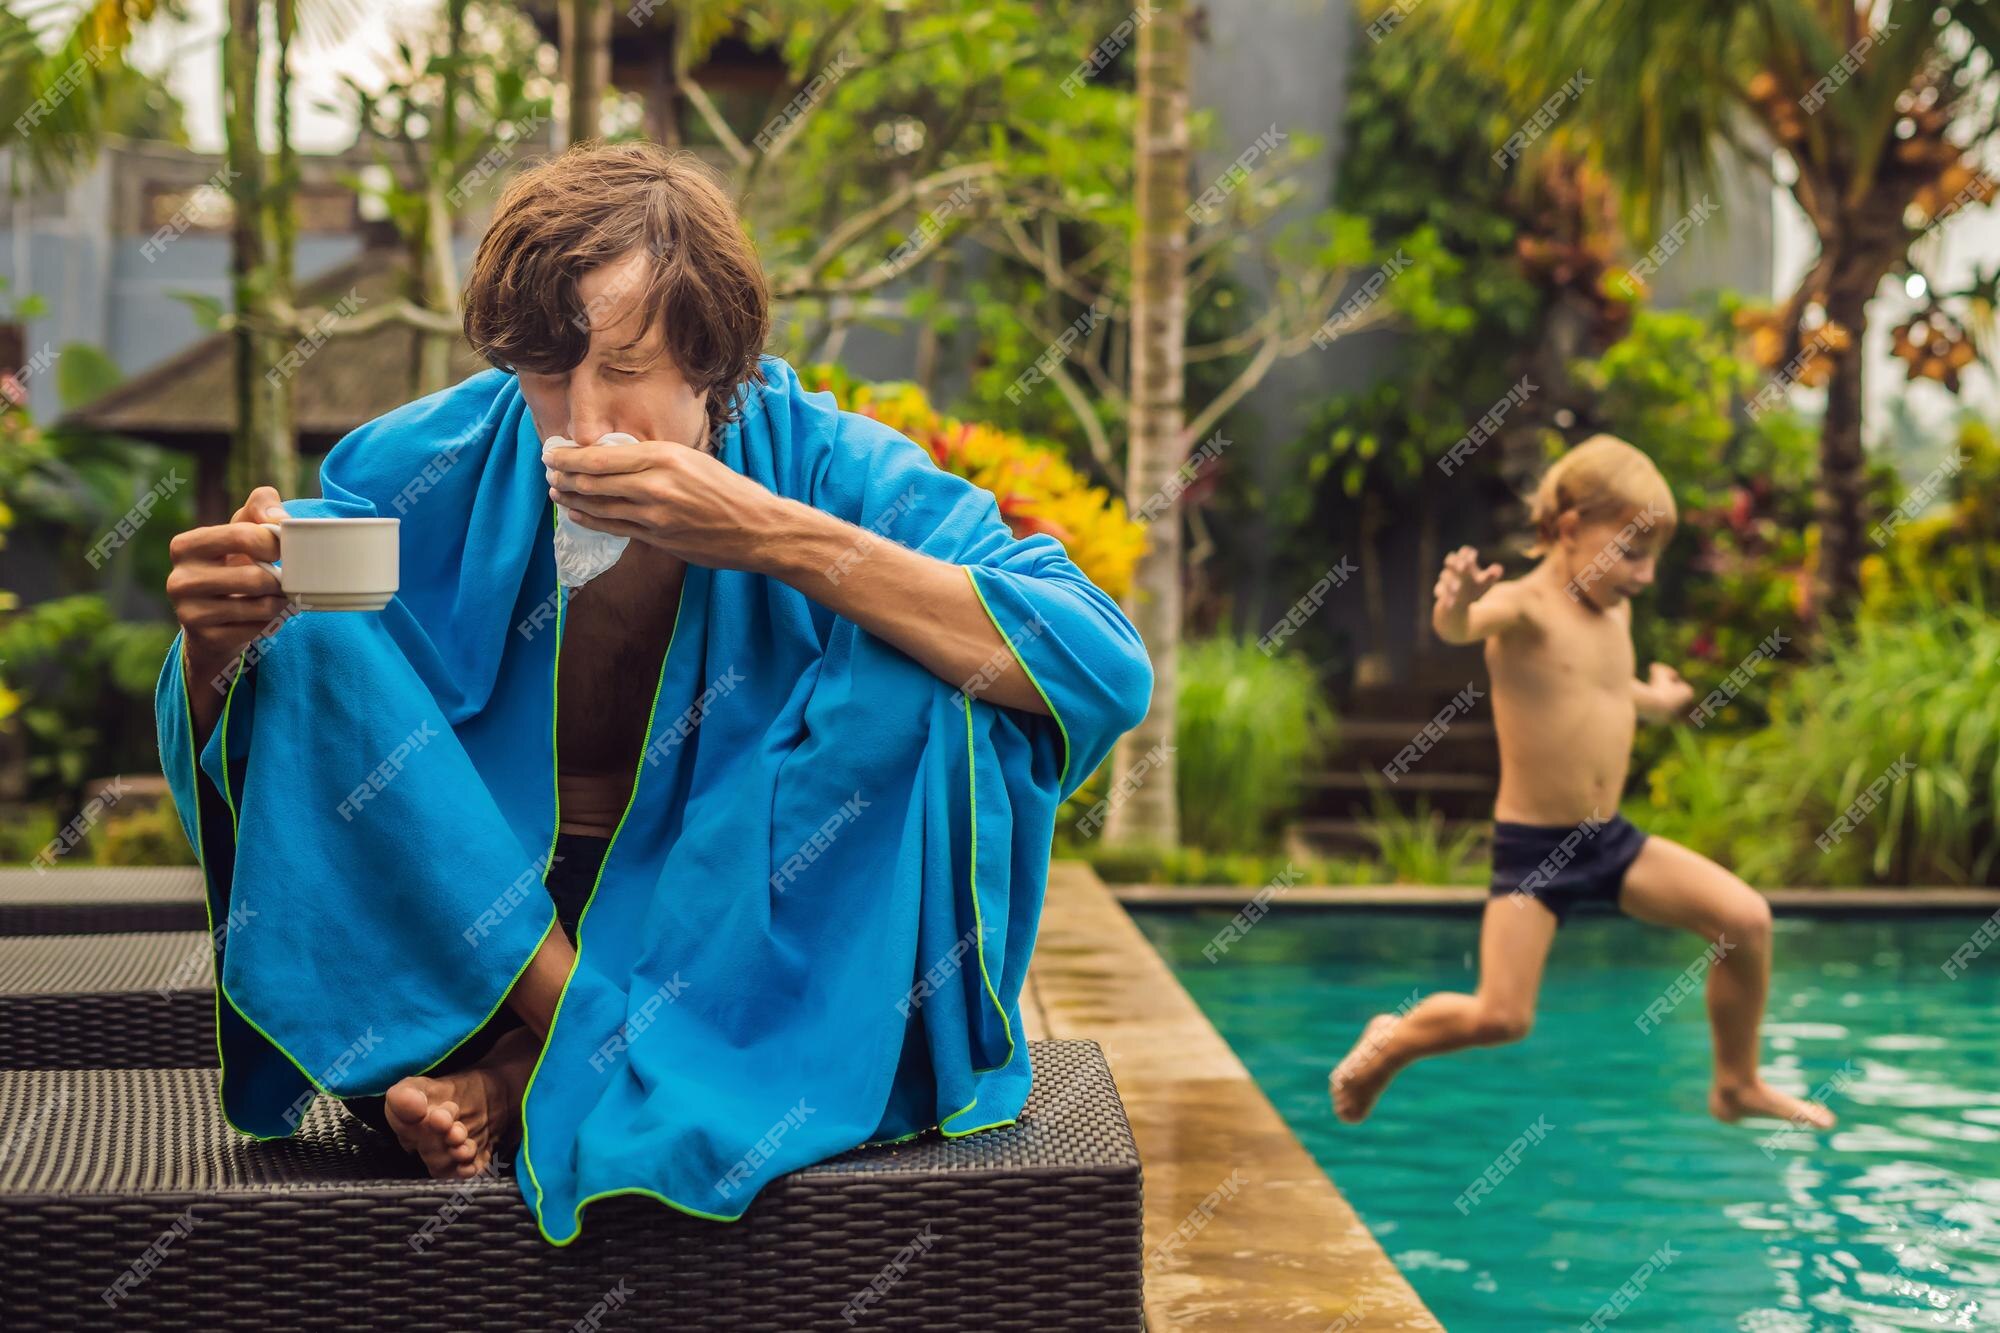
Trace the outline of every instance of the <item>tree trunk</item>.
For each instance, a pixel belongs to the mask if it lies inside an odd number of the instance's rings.
[[[1157,0],[1137,34],[1137,151],[1127,499],[1137,509],[1165,488],[1186,459],[1184,359],[1187,298],[1187,241],[1190,159],[1189,96],[1191,41],[1187,0]],[[1138,567],[1129,612],[1151,655],[1156,679],[1149,714],[1116,748],[1113,772],[1126,773],[1140,755],[1155,758],[1147,780],[1109,813],[1105,836],[1110,842],[1170,846],[1180,839],[1173,746],[1176,732],[1177,650],[1182,624],[1182,517],[1171,507],[1148,528],[1148,548]]]
[[[603,98],[609,79],[611,9],[606,0],[562,0],[559,16],[560,73],[569,93],[568,115],[566,128],[567,144],[575,144],[598,136],[601,127]]]
[[[230,172],[232,301],[237,322],[232,332],[236,421],[228,470],[230,495],[236,503],[258,485],[274,485],[284,497],[296,494],[296,460],[288,444],[279,440],[272,380],[274,338],[268,330],[269,300],[278,277],[270,250],[271,235],[266,207],[266,164],[257,133],[261,46],[261,0],[229,0],[229,25],[222,45],[224,108],[227,161]]]
[[[1386,564],[1381,546],[1383,529],[1382,514],[1379,505],[1365,503],[1360,507],[1359,536],[1363,600],[1369,631],[1369,643],[1356,655],[1355,684],[1364,687],[1385,684],[1392,678],[1388,646],[1390,633],[1385,587],[1381,572]]]
[[[1849,333],[1847,346],[1825,354],[1832,358],[1819,451],[1819,483],[1816,497],[1820,544],[1815,580],[1813,613],[1816,618],[1843,619],[1859,594],[1859,567],[1867,551],[1866,476],[1862,434],[1864,356],[1867,306],[1882,275],[1865,268],[1854,272],[1835,271],[1827,293],[1827,317]]]
[[[447,182],[463,169],[456,101],[460,90],[459,62],[462,56],[467,0],[448,0],[445,6],[447,61],[442,78],[441,103],[423,216],[422,252],[419,258],[420,301],[427,308],[448,314],[458,314],[458,285],[452,241],[453,221]],[[450,386],[453,335],[426,330],[418,332],[417,390],[424,396]]]
[[[1433,489],[1427,485],[1419,485],[1418,492],[1419,521],[1416,554],[1414,645],[1413,659],[1428,656],[1439,648],[1441,641],[1436,638],[1432,625],[1434,606],[1435,573],[1440,567],[1440,529],[1438,507]]]
[[[299,176],[296,153],[290,137],[292,77],[288,59],[296,29],[296,0],[273,0],[277,44],[275,68],[276,166],[265,186],[261,204],[271,272],[268,294],[289,308],[296,305],[295,256],[298,225],[296,202]],[[273,458],[283,458],[288,479],[279,494],[291,496],[297,483],[296,382],[293,376],[281,375],[266,380],[271,400],[268,450]],[[294,344],[295,335],[273,333],[266,340],[266,355],[275,366]]]
[[[670,150],[683,147],[679,115],[681,95],[676,58],[677,38],[665,36],[656,29],[651,31],[655,39],[653,51],[652,84],[646,100],[645,124],[647,135]],[[682,21],[677,16],[671,21],[677,25]]]

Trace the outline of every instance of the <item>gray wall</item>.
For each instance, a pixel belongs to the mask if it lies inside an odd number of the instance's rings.
[[[86,170],[61,189],[19,196],[0,204],[0,270],[13,301],[32,291],[46,302],[48,313],[25,324],[25,352],[31,362],[45,344],[58,353],[68,343],[87,343],[105,351],[127,378],[150,369],[205,336],[191,308],[174,293],[196,293],[230,306],[228,238],[222,233],[189,228],[146,253],[152,236],[140,212],[146,182],[196,184],[208,179],[221,165],[218,158],[165,147],[114,143]],[[362,249],[359,232],[307,232],[298,238],[295,265],[303,283],[354,257]],[[61,410],[54,371],[27,378],[30,408],[41,420],[52,420]],[[345,157],[318,157],[302,161],[309,179],[325,180],[360,163]],[[0,172],[12,166],[0,152]]]

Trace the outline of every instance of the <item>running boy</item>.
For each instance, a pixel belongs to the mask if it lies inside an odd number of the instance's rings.
[[[1694,691],[1670,666],[1653,664],[1645,681],[1635,678],[1630,599],[1653,582],[1656,559],[1677,522],[1671,491],[1646,454],[1601,434],[1570,450],[1543,477],[1531,506],[1540,563],[1519,580],[1502,583],[1500,565],[1481,566],[1470,546],[1448,555],[1436,586],[1433,627],[1454,645],[1484,641],[1501,762],[1493,841],[1493,883],[1483,919],[1477,994],[1432,993],[1404,1016],[1377,1015],[1330,1078],[1335,1113],[1350,1124],[1365,1119],[1390,1078],[1415,1060],[1464,1048],[1518,1041],[1530,1031],[1545,959],[1557,929],[1577,903],[1601,900],[1643,921],[1691,930],[1711,943],[1706,995],[1716,1069],[1708,1107],[1722,1121],[1765,1115],[1826,1129],[1835,1118],[1822,1106],[1770,1088],[1759,1075],[1759,1029],[1771,972],[1771,913],[1763,897],[1717,863],[1661,837],[1648,837],[1617,813],[1638,715],[1665,722],[1687,712]]]

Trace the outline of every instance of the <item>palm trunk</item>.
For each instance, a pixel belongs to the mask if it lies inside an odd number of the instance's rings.
[[[573,144],[596,137],[600,131],[603,99],[609,76],[611,9],[606,0],[562,0],[558,21],[561,76],[569,91],[567,142]]]
[[[1157,0],[1137,36],[1137,153],[1127,494],[1135,508],[1163,490],[1186,459],[1184,361],[1187,294],[1186,254],[1190,167],[1189,96],[1191,49],[1187,0]],[[1138,755],[1156,756],[1149,778],[1108,815],[1106,841],[1167,846],[1180,842],[1175,765],[1171,750],[1176,734],[1177,649],[1182,623],[1182,528],[1178,510],[1170,510],[1149,526],[1147,551],[1139,565],[1129,612],[1150,651],[1156,677],[1148,716],[1118,743],[1113,772],[1127,772]]]
[[[1867,271],[1851,276],[1837,271],[1829,285],[1827,315],[1851,335],[1845,348],[1827,354],[1832,358],[1820,444],[1817,513],[1820,529],[1820,547],[1815,577],[1815,616],[1841,620],[1858,596],[1860,565],[1866,551],[1866,473],[1862,434],[1864,357],[1867,305],[1881,276]]]

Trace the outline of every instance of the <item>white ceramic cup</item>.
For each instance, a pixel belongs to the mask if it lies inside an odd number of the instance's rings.
[[[386,606],[399,588],[399,519],[379,517],[292,517],[262,524],[280,536],[280,562],[256,562],[279,577],[284,593],[301,610],[332,611],[375,611]]]

